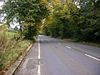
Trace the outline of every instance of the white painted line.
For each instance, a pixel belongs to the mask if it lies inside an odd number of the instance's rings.
[[[100,59],[97,58],[93,56],[86,54],[85,55],[87,56],[98,61],[100,61]]]
[[[38,67],[37,75],[41,75],[40,63],[40,42],[39,42],[38,43],[38,57],[39,63],[37,69]],[[39,39],[38,37],[38,42],[39,40]]]
[[[40,69],[40,65],[38,65],[38,70],[37,75],[41,75]]]
[[[65,46],[70,49],[72,48],[69,46]]]
[[[38,59],[40,59],[40,43],[38,41]]]

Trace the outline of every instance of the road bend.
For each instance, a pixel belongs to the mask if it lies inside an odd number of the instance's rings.
[[[39,35],[37,41],[31,49],[29,53],[28,53],[24,59],[24,60],[17,70],[14,75],[100,75],[100,48],[95,47],[81,44],[77,43],[69,42],[66,41],[66,42],[62,40],[49,37],[50,36]]]

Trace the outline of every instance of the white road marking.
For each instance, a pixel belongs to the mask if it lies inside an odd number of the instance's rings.
[[[38,67],[37,75],[41,75],[40,63],[40,43],[39,41],[38,43],[38,58],[39,62]],[[38,37],[38,42],[39,40],[39,39]]]
[[[38,59],[40,59],[40,43],[38,41]]]
[[[93,56],[86,54],[84,55],[87,56],[98,61],[100,61],[100,59],[97,58]]]
[[[70,49],[72,48],[69,46],[65,46]]]
[[[40,69],[40,65],[38,65],[38,68],[37,75],[41,75]]]

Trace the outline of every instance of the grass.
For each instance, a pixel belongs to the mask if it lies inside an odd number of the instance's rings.
[[[17,32],[13,32],[7,31],[6,32],[7,37],[11,39],[12,38],[13,38],[17,37],[18,33]]]
[[[17,32],[9,32],[5,29],[4,28],[3,26],[3,30],[1,27],[0,30],[1,28],[0,33],[0,71],[5,70],[7,70],[11,64],[15,61],[16,61],[16,60],[19,56],[23,54],[23,51],[24,53],[27,48],[32,42],[29,40],[25,40],[21,39],[17,40],[15,39],[19,36]]]
[[[8,69],[9,66],[15,61],[16,61],[17,58],[22,54],[23,54],[23,51],[24,53],[26,49],[30,44],[31,42],[28,40],[19,40],[21,41],[17,42],[17,44],[12,48],[4,51],[1,56],[1,63],[0,61],[1,66],[1,70],[5,70]]]

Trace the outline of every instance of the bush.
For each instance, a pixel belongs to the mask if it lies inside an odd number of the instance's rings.
[[[33,40],[34,38],[33,37],[37,35],[36,30],[34,26],[28,26],[26,30],[25,30],[23,34],[24,34],[25,38],[26,39]]]

